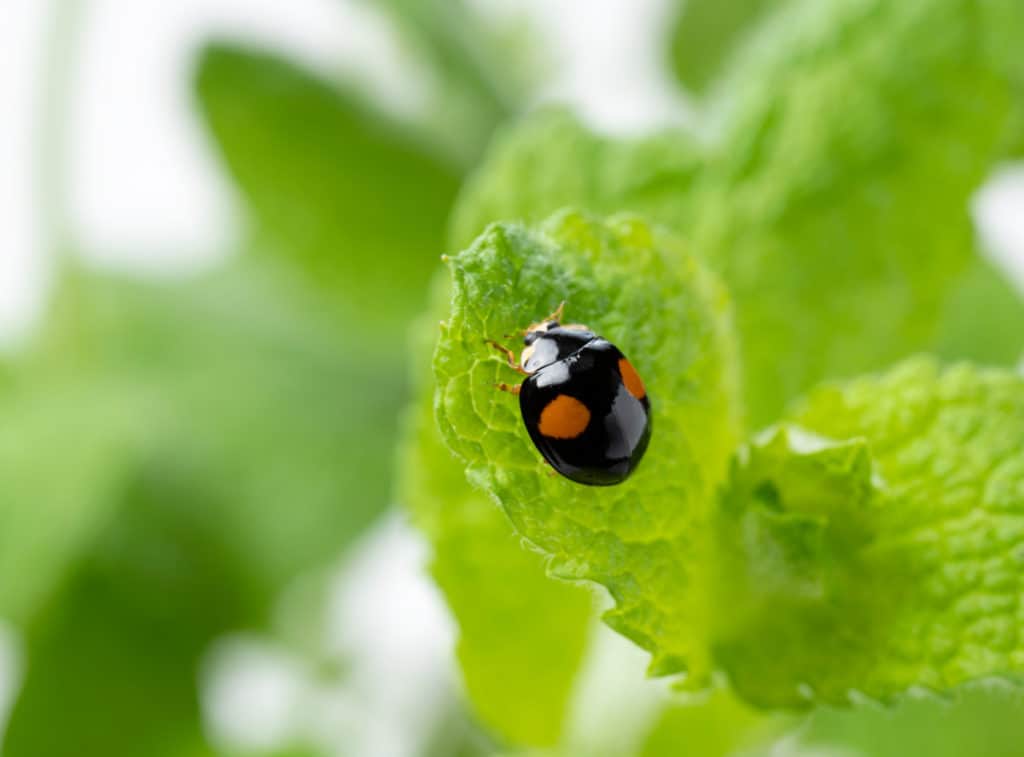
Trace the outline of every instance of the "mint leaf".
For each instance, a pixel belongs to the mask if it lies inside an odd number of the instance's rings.
[[[739,754],[763,754],[756,747],[764,745],[788,723],[784,718],[772,718],[746,705],[724,688],[719,688],[701,701],[671,701],[660,714],[640,750],[640,757],[677,757],[681,754],[699,755],[703,757],[726,757]]]
[[[835,0],[826,4],[797,0],[773,14],[732,64],[705,129],[714,139],[702,148],[685,132],[670,132],[647,140],[620,142],[595,137],[565,116],[537,116],[502,137],[459,199],[454,224],[456,247],[466,244],[489,222],[503,220],[537,221],[566,204],[605,214],[627,209],[671,228],[690,242],[692,251],[723,277],[735,300],[743,355],[747,409],[756,427],[773,421],[789,401],[823,379],[875,370],[937,343],[939,323],[973,256],[974,235],[968,212],[968,199],[1019,132],[1024,101],[1018,43],[1024,36],[1024,6],[1014,0],[995,0],[980,7],[962,0],[891,3],[880,0]]]
[[[66,566],[113,513],[113,499],[130,464],[131,450],[148,436],[147,425],[158,417],[158,406],[130,383],[111,377],[105,381],[67,383],[36,374],[32,388],[7,387],[0,398],[0,538],[0,617],[20,624],[37,611],[43,598],[62,580]]]
[[[782,4],[781,0],[745,0],[741,2],[717,2],[713,0],[685,0],[673,23],[670,41],[670,60],[673,72],[684,86],[696,92],[707,89],[721,69],[723,61],[738,47],[757,21]]]
[[[444,445],[433,416],[434,382],[429,370],[430,356],[438,334],[437,319],[428,319],[416,327],[424,375],[418,377],[420,397],[408,415],[401,481],[401,498],[433,546],[431,571],[459,625],[458,659],[471,705],[485,725],[514,745],[551,746],[559,742],[569,706],[569,699],[594,616],[590,592],[581,587],[546,577],[542,556],[523,545],[499,507],[482,491],[470,487],[462,465]]]
[[[748,406],[756,426],[773,420],[787,401],[823,378],[875,370],[930,344],[943,303],[969,261],[974,242],[967,201],[1005,147],[1019,81],[1019,52],[1011,52],[1009,39],[1024,39],[1024,6],[1015,0],[995,0],[982,5],[956,0],[893,3],[882,0],[837,0],[826,5],[813,1],[789,4],[739,57],[727,82],[732,97],[725,117],[725,131],[702,178],[693,243],[723,275],[735,297],[745,365]]]
[[[715,656],[743,697],[763,706],[790,707],[812,702],[847,703],[854,691],[887,701],[915,686],[940,691],[983,677],[1021,675],[1022,652],[1017,633],[1024,514],[1024,379],[1012,372],[961,365],[941,370],[930,360],[912,360],[886,373],[816,390],[782,426],[759,435],[737,458],[718,518],[719,572]]]
[[[700,166],[700,150],[696,141],[684,132],[671,131],[634,141],[618,141],[594,135],[567,111],[555,109],[539,112],[514,126],[499,132],[483,166],[467,181],[452,216],[452,248],[465,249],[492,221],[538,223],[562,207],[573,207],[597,214],[636,212],[672,228],[684,227],[687,216],[686,193]]]
[[[176,756],[213,754],[203,735],[196,681],[197,663],[213,637],[254,621],[253,608],[248,606],[245,575],[226,547],[213,519],[196,518],[196,512],[219,507],[215,497],[198,484],[193,471],[162,460],[149,460],[144,469],[129,475],[110,499],[111,515],[74,557],[60,587],[21,630],[26,644],[27,674],[11,715],[3,743],[5,754],[30,756],[83,754]],[[54,709],[62,710],[60,729],[53,726]]]
[[[272,270],[234,267],[213,276],[160,285],[66,270],[39,341],[11,364],[0,407],[0,615],[15,623],[25,639],[28,661],[24,683],[8,727],[5,754],[201,754],[196,678],[200,657],[217,633],[265,625],[278,592],[302,573],[324,567],[389,503],[391,466],[402,380],[390,364],[354,363],[344,335],[304,289],[292,289]],[[53,713],[65,708],[65,729],[53,729]]]
[[[504,223],[490,227],[471,248],[450,259],[454,284],[451,308],[434,359],[437,421],[447,444],[464,461],[469,479],[496,497],[520,534],[551,557],[550,571],[558,577],[593,580],[607,587],[618,606],[605,617],[614,628],[656,653],[652,668],[659,673],[688,669],[694,686],[704,685],[708,674],[704,542],[711,495],[740,432],[735,364],[728,303],[720,286],[677,242],[633,218],[623,217],[602,223],[576,213],[562,213],[538,231]],[[645,380],[652,402],[653,442],[639,470],[623,485],[605,488],[583,487],[552,475],[527,437],[515,398],[495,390],[494,382],[516,379],[501,358],[483,342],[485,338],[498,338],[550,313],[564,299],[567,319],[587,324],[613,341],[627,354]]]
[[[934,351],[937,356],[947,360],[972,360],[982,364],[1015,366],[1024,355],[1024,300],[1011,282],[989,262],[980,256],[976,256],[947,301],[940,319]]]
[[[852,709],[819,708],[808,719],[796,740],[816,754],[820,751],[863,754],[873,757],[903,757],[908,754],[927,754],[933,757],[960,757],[969,753],[973,757],[1024,757],[1024,747],[1019,736],[1019,728],[1024,716],[1024,704],[1018,692],[989,683],[968,687],[947,699],[941,700],[935,697],[906,699],[890,709],[867,705]]]
[[[390,365],[356,360],[336,322],[319,309],[316,300],[273,267],[235,266],[213,275],[178,283],[151,283],[75,271],[62,282],[40,342],[22,359],[12,400],[20,405],[43,387],[41,402],[68,393],[76,397],[75,404],[87,408],[103,400],[102,388],[112,386],[101,412],[131,419],[145,431],[133,437],[121,432],[119,457],[131,467],[157,449],[170,460],[194,461],[226,495],[216,513],[228,538],[249,558],[251,571],[271,593],[300,572],[335,556],[349,534],[356,533],[387,505],[390,494],[389,474],[405,380]],[[98,446],[84,435],[108,433],[114,423],[82,423],[77,441],[87,450]],[[46,470],[43,458],[32,468]],[[18,434],[36,433],[26,426]]]
[[[257,237],[263,247],[293,264],[313,287],[326,294],[350,324],[374,322],[376,339],[366,338],[372,348],[384,330],[399,338],[410,319],[421,311],[429,276],[443,247],[444,226],[457,186],[458,174],[414,135],[410,128],[384,118],[351,93],[333,86],[283,59],[224,44],[208,46],[199,60],[196,87],[202,111],[226,163],[249,208]]]
[[[917,686],[943,691],[980,677],[1018,674],[1021,658],[1015,632],[1017,542],[1024,538],[1014,512],[1024,510],[1019,461],[1024,435],[1024,379],[1010,372],[957,367],[942,371],[928,360],[911,361],[885,375],[818,390],[780,426],[762,433],[740,451],[715,506],[714,492],[735,426],[722,424],[737,410],[731,387],[727,322],[711,279],[668,240],[632,219],[600,224],[569,212],[555,217],[540,234],[518,226],[494,225],[470,249],[451,259],[454,283],[452,310],[435,357],[438,421],[448,444],[467,464],[467,476],[497,498],[519,532],[552,557],[551,570],[558,576],[595,581],[607,587],[618,605],[606,618],[609,624],[653,653],[652,673],[688,672],[687,684],[700,686],[712,670],[724,670],[740,696],[763,707],[800,707],[815,702],[849,704],[852,691],[888,701]],[[482,342],[485,335],[508,333],[559,298],[634,356],[655,402],[656,438],[637,477],[611,490],[591,490],[545,475],[511,400],[493,390],[492,383],[512,378]]]

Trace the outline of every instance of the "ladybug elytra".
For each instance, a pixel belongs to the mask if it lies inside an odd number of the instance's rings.
[[[498,388],[519,396],[521,414],[531,439],[546,461],[560,474],[578,483],[599,486],[621,483],[635,470],[647,448],[651,432],[650,403],[643,382],[631,364],[618,348],[581,324],[560,324],[564,303],[550,316],[523,331],[525,345],[518,362],[511,350],[492,340],[487,342],[506,355],[509,366],[526,376],[520,385],[498,384]]]

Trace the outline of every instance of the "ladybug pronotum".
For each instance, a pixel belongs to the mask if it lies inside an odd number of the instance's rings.
[[[526,376],[521,385],[497,384],[498,388],[519,396],[521,414],[531,439],[546,461],[560,474],[578,483],[590,485],[610,485],[621,483],[635,470],[647,448],[651,432],[650,404],[643,382],[629,361],[614,345],[585,326],[560,324],[564,303],[550,316],[523,331],[525,347],[518,362],[511,350],[492,340],[487,342],[503,353],[511,367]]]

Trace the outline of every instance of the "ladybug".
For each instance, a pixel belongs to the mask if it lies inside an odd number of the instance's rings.
[[[492,340],[486,342],[505,355],[509,365],[526,377],[520,385],[496,384],[499,389],[518,395],[522,418],[532,441],[546,461],[560,474],[580,484],[603,486],[621,483],[635,470],[647,448],[651,432],[650,403],[643,382],[631,364],[618,348],[583,325],[561,325],[564,302],[552,315],[522,331],[525,347],[518,362],[512,350]]]

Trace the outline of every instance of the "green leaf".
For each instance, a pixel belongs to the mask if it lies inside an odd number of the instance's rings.
[[[24,632],[29,659],[23,691],[12,717],[4,754],[200,754],[190,747],[200,732],[195,698],[198,659],[215,633],[265,624],[276,595],[299,574],[325,566],[389,503],[390,471],[403,381],[392,365],[356,364],[336,323],[272,270],[232,268],[218,275],[184,282],[154,284],[69,272],[58,287],[56,301],[38,344],[12,367],[12,379],[0,403],[5,420],[0,440],[0,611]],[[53,712],[67,709],[65,728],[53,729]]]
[[[437,319],[426,320],[417,328],[425,375],[419,377],[420,397],[409,413],[402,469],[401,498],[434,547],[431,571],[459,625],[458,657],[470,703],[484,724],[511,744],[547,746],[558,744],[569,706],[569,699],[594,616],[590,592],[581,587],[546,577],[542,556],[524,546],[497,505],[483,492],[468,485],[463,466],[444,445],[433,416],[434,383],[429,373],[429,356],[438,337]]]
[[[977,255],[947,302],[940,320],[934,352],[945,360],[972,360],[983,364],[1014,366],[1024,357],[1024,300],[1009,280],[989,262]]]
[[[927,754],[933,757],[1022,757],[1024,746],[1020,738],[1020,725],[1024,716],[1024,700],[1019,692],[990,684],[967,687],[950,700],[931,698],[907,699],[892,708],[864,706],[851,710],[821,708],[813,713],[799,735],[799,743],[813,750],[835,750],[879,757],[904,757],[909,754]]]
[[[6,389],[0,399],[0,539],[0,617],[18,623],[30,618],[44,596],[61,580],[66,565],[114,512],[112,498],[132,463],[131,454],[139,441],[147,438],[147,425],[157,420],[158,406],[129,383],[113,377],[106,381],[69,383],[38,375],[30,391]]]
[[[746,405],[755,426],[773,421],[789,401],[823,379],[875,370],[935,344],[939,323],[974,255],[974,233],[968,213],[968,199],[1007,150],[1024,106],[1020,58],[1011,41],[1024,38],[1024,6],[1014,0],[994,0],[981,6],[965,0],[920,0],[896,4],[881,0],[799,0],[786,4],[741,52],[716,104],[714,141],[702,150],[686,132],[671,132],[644,140],[622,143],[595,137],[564,115],[534,117],[501,138],[461,196],[452,223],[457,247],[465,244],[489,222],[512,219],[533,222],[568,204],[603,214],[634,211],[685,236],[695,252],[723,277],[735,299],[745,372]]]
[[[340,308],[343,320],[351,324],[375,324],[368,349],[383,350],[381,334],[398,339],[409,319],[421,311],[429,278],[443,249],[444,225],[459,181],[456,173],[405,128],[373,112],[360,99],[277,57],[223,44],[208,46],[199,60],[196,86],[202,111],[226,163],[244,197],[259,239],[270,251],[287,259]]]
[[[75,557],[67,579],[24,629],[28,672],[12,713],[4,743],[4,753],[13,757],[59,757],[63,755],[148,755],[174,757],[212,755],[202,736],[195,665],[212,637],[252,620],[252,608],[246,606],[244,574],[225,547],[215,519],[196,516],[219,505],[196,486],[192,472],[156,459],[112,496],[112,515]],[[54,725],[54,711],[61,712],[59,728]]]
[[[683,0],[681,9],[673,23],[670,44],[670,60],[674,74],[684,86],[696,92],[706,90],[722,68],[723,61],[738,47],[752,27],[778,5],[782,5],[781,0]]]
[[[1024,581],[1020,568],[1024,528],[1024,379],[1012,372],[961,365],[941,370],[930,360],[911,360],[885,374],[816,390],[782,427],[763,433],[738,455],[717,521],[719,611],[715,631],[715,657],[744,698],[764,706],[792,707],[813,702],[848,703],[857,692],[888,701],[914,687],[945,691],[978,678],[1000,676],[1020,681],[1024,666],[1017,607]]]
[[[469,479],[498,499],[519,533],[551,557],[550,570],[559,577],[593,580],[607,587],[618,606],[605,617],[614,628],[657,653],[652,668],[662,673],[688,668],[695,686],[705,683],[707,673],[703,537],[710,499],[739,433],[736,373],[728,301],[716,281],[674,241],[629,216],[602,223],[572,212],[555,216],[540,232],[505,223],[491,226],[471,248],[450,259],[454,284],[450,318],[445,322],[434,360],[437,420],[447,445],[465,462]],[[644,462],[630,480],[616,487],[589,489],[551,475],[528,439],[515,399],[494,389],[494,382],[516,378],[483,340],[501,337],[549,313],[564,299],[568,318],[591,326],[621,347],[643,376],[652,401],[653,440]]]
[[[622,142],[594,135],[567,111],[554,109],[535,114],[500,132],[483,165],[468,181],[452,215],[452,247],[459,250],[469,245],[492,221],[540,222],[562,207],[574,207],[597,214],[636,212],[675,229],[687,225],[686,193],[700,166],[700,151],[696,142],[684,132],[666,132],[640,140]]]
[[[931,343],[945,299],[970,261],[974,241],[967,202],[1006,146],[1020,66],[1019,46],[1010,53],[1009,38],[1024,39],[1024,7],[1016,0],[994,0],[981,5],[965,0],[924,0],[894,3],[883,0],[811,0],[790,4],[740,57],[728,80],[731,97],[724,134],[701,181],[694,245],[723,275],[735,297],[745,365],[748,406],[756,426],[774,419],[787,401],[824,378],[875,370]]]
[[[394,365],[355,360],[346,338],[301,287],[292,287],[275,267],[233,267],[214,275],[182,283],[149,283],[83,274],[63,286],[43,344],[24,363],[21,384],[29,394],[41,375],[88,393],[94,383],[115,382],[127,401],[137,394],[150,404],[147,414],[125,407],[148,431],[134,446],[145,454],[158,447],[165,456],[202,459],[217,479],[211,483],[228,494],[219,513],[231,541],[251,557],[251,570],[268,586],[277,588],[301,571],[332,558],[349,537],[380,512],[390,498],[390,469],[405,381]],[[82,424],[81,433],[102,433],[106,424]],[[88,397],[79,397],[75,403],[88,408]]]
[[[670,702],[660,714],[642,746],[639,757],[677,757],[682,754],[698,755],[702,757],[726,757],[737,754],[760,754],[754,748],[767,742],[787,724],[784,718],[772,719],[746,705],[725,689],[716,689],[707,698],[692,702]]]

